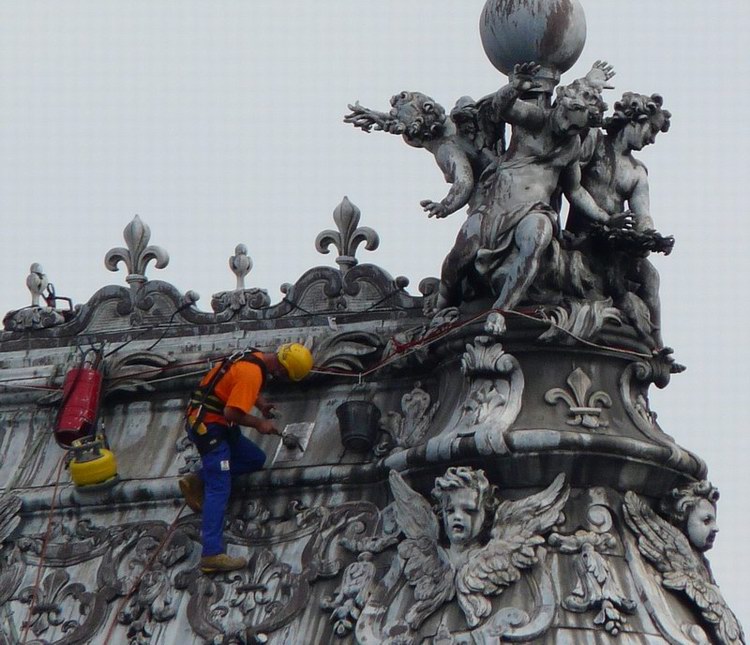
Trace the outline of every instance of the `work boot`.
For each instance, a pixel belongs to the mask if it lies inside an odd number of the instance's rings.
[[[210,556],[203,556],[200,561],[200,570],[204,573],[227,572],[242,569],[247,566],[247,560],[240,557],[232,557],[223,552],[219,554]]]
[[[204,486],[200,477],[194,473],[190,473],[179,480],[179,486],[182,494],[188,506],[193,512],[198,513],[202,511],[204,494]]]

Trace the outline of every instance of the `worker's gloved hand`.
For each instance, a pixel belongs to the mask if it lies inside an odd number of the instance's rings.
[[[268,419],[261,419],[256,427],[257,431],[262,434],[280,434],[280,431],[276,427],[272,421]]]

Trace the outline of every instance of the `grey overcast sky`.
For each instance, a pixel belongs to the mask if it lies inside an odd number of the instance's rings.
[[[108,0],[50,2],[0,1],[0,210],[4,224],[0,242],[0,313],[31,303],[24,283],[31,262],[40,262],[59,293],[82,303],[106,284],[124,284],[124,269],[113,275],[104,268],[103,257],[110,248],[123,245],[122,230],[136,213],[152,228],[151,242],[167,249],[172,260],[164,271],[149,267],[148,275],[200,293],[199,307],[209,311],[211,294],[235,286],[226,261],[239,241],[246,244],[255,264],[247,284],[268,289],[274,303],[280,299],[279,284],[293,281],[314,264],[333,264],[334,254],[320,256],[313,247],[317,233],[333,225],[331,213],[345,194],[362,210],[361,224],[377,229],[382,243],[376,252],[359,251],[360,258],[410,279],[413,293],[422,277],[436,275],[462,221],[462,212],[440,221],[428,220],[418,201],[441,198],[448,189],[429,155],[381,132],[367,135],[341,122],[349,101],[384,110],[391,95],[406,88],[426,92],[448,108],[462,95],[481,97],[506,82],[485,58],[478,35],[478,19],[485,0],[278,1]],[[595,59],[606,59],[617,69],[610,105],[626,90],[662,93],[673,116],[673,128],[638,156],[649,166],[653,214],[659,230],[678,239],[672,256],[654,260],[662,276],[663,335],[689,369],[651,397],[663,429],[708,462],[710,478],[720,488],[719,519],[721,533],[709,559],[727,600],[746,628],[750,628],[750,559],[747,550],[750,441],[744,401],[750,388],[747,335],[748,223],[744,197],[748,187],[748,104],[750,4],[743,0],[584,0],[589,38],[578,65],[565,76],[569,81],[584,74]]]

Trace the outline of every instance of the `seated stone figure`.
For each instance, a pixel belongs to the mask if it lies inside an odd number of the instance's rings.
[[[574,234],[593,238],[593,243],[587,246],[593,269],[604,277],[604,295],[611,297],[643,336],[652,339],[655,348],[660,349],[663,345],[660,330],[659,276],[655,268],[646,258],[649,250],[660,250],[667,253],[671,250],[672,238],[663,238],[655,232],[650,210],[647,168],[631,154],[652,144],[659,133],[669,130],[671,114],[662,108],[663,100],[658,94],[648,96],[627,91],[614,106],[614,114],[605,120],[604,131],[594,130],[584,143],[581,184],[593,198],[599,207],[610,213],[621,212],[627,205],[633,218],[634,228],[623,237],[604,240],[585,212],[573,204],[565,228]]]
[[[558,215],[561,189],[572,204],[591,220],[612,226],[625,221],[615,219],[595,202],[580,183],[581,134],[594,123],[600,122],[605,106],[601,98],[602,84],[588,77],[558,88],[555,102],[550,108],[539,102],[520,100],[539,85],[533,78],[540,68],[534,62],[516,66],[510,82],[491,98],[496,119],[512,124],[512,135],[507,151],[500,160],[485,170],[471,200],[468,218],[459,231],[455,244],[443,263],[437,309],[458,305],[463,299],[467,281],[478,281],[487,285],[495,299],[494,307],[511,310],[522,300],[539,272],[552,241],[559,233]],[[602,74],[602,67],[595,67],[593,76]]]

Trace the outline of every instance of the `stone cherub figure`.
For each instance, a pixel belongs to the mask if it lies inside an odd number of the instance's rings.
[[[542,536],[556,523],[570,492],[561,473],[544,491],[520,500],[497,502],[494,492],[483,471],[465,467],[449,467],[444,476],[436,478],[432,496],[439,505],[445,539],[441,539],[440,523],[428,501],[407,485],[395,470],[389,476],[398,525],[406,538],[397,546],[405,577],[414,590],[415,601],[405,616],[406,624],[413,630],[418,630],[424,621],[445,603],[456,597],[470,627],[475,627],[492,612],[489,597],[498,595],[520,578],[522,570],[533,566],[538,560],[537,547],[545,542]]]
[[[513,126],[508,150],[497,164],[485,171],[469,211],[469,217],[460,230],[454,246],[443,263],[438,308],[457,304],[462,296],[464,280],[476,272],[489,284],[498,309],[511,309],[523,299],[543,264],[553,239],[559,234],[560,191],[582,213],[592,220],[613,227],[629,224],[627,217],[614,217],[599,206],[581,184],[580,161],[582,150],[582,134],[591,126],[600,123],[606,106],[600,94],[613,72],[606,63],[597,62],[588,76],[556,89],[556,101],[549,107],[543,101],[523,100],[540,85],[535,79],[540,67],[532,62],[516,66],[509,82],[494,95],[492,102],[497,117]]]
[[[612,240],[616,244],[626,243],[630,247],[627,252],[616,253],[614,258],[610,248],[604,248],[593,260],[601,265],[600,270],[606,277],[605,291],[645,335],[651,334],[657,349],[662,347],[660,328],[659,276],[655,268],[645,257],[649,250],[670,253],[674,239],[663,237],[656,233],[650,211],[648,173],[643,163],[633,157],[632,153],[654,143],[657,134],[669,130],[671,113],[663,108],[663,98],[655,93],[650,96],[627,92],[615,103],[613,115],[605,120],[603,132],[597,129],[584,142],[581,183],[599,206],[609,213],[623,212],[626,202],[633,219],[633,230],[620,232],[620,237],[625,236],[627,240]],[[565,228],[577,235],[591,233],[592,221],[575,207],[570,211]],[[629,296],[630,290],[646,305],[648,316],[639,315],[638,306]]]
[[[489,119],[488,101],[476,103],[469,97],[461,97],[448,117],[444,107],[425,94],[413,91],[404,91],[391,97],[391,109],[388,114],[363,107],[357,103],[348,106],[351,111],[343,120],[369,133],[372,129],[400,135],[408,145],[426,150],[433,155],[438,166],[451,187],[447,195],[441,201],[424,200],[420,203],[429,217],[444,218],[466,206],[472,196],[476,182],[482,171],[504,151],[503,123],[492,123]]]
[[[674,490],[660,503],[660,509],[669,521],[659,516],[632,491],[626,493],[623,508],[626,523],[637,537],[639,551],[661,574],[662,584],[666,589],[683,593],[693,603],[704,619],[713,629],[716,643],[724,645],[738,645],[745,642],[741,626],[721,595],[703,553],[712,547],[718,529],[716,523],[716,503],[720,493],[707,481],[699,481]]]
[[[585,77],[558,89],[554,105],[524,100],[540,86],[534,78],[540,67],[532,62],[516,66],[509,84],[477,102],[462,98],[447,120],[444,109],[427,96],[416,92],[404,92],[393,97],[391,113],[379,113],[355,104],[344,120],[368,132],[371,128],[402,135],[408,144],[430,150],[452,188],[441,202],[426,200],[421,203],[430,216],[444,217],[469,203],[469,217],[459,231],[456,242],[443,264],[435,311],[460,304],[470,286],[491,290],[498,308],[510,309],[519,303],[534,280],[553,237],[559,233],[560,186],[571,203],[591,219],[612,227],[626,223],[600,208],[580,183],[581,134],[591,125],[600,123],[605,107],[600,93],[613,73],[610,65],[598,61]],[[505,149],[504,131],[506,122],[514,126],[510,145]]]

